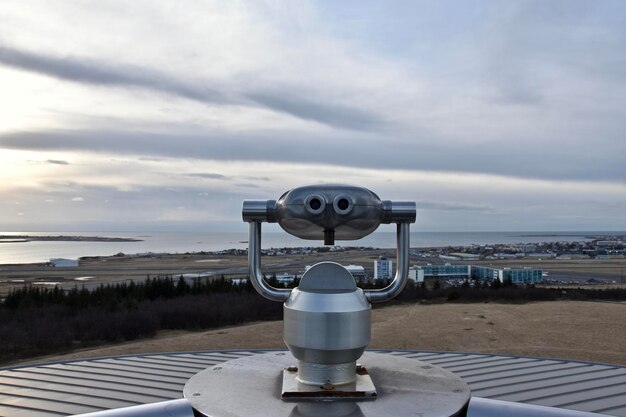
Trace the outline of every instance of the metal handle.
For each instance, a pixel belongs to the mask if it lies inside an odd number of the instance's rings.
[[[291,293],[291,289],[281,289],[275,288],[267,284],[263,278],[260,261],[261,255],[261,221],[251,221],[249,224],[249,235],[248,260],[251,283],[257,292],[264,297],[273,301],[285,302]]]
[[[410,235],[410,224],[407,222],[399,222],[397,225],[397,262],[396,273],[394,278],[390,285],[382,289],[374,290],[365,290],[364,293],[366,297],[370,302],[375,303],[388,301],[396,297],[405,287],[408,279],[409,261]]]
[[[274,209],[276,202],[275,200],[244,200],[242,208],[242,217],[244,222],[267,222],[272,223],[276,222],[274,214]]]

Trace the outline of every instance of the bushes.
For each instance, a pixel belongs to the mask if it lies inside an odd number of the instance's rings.
[[[75,288],[68,292],[26,286],[11,292],[0,308],[0,361],[9,361],[24,357],[62,351],[68,349],[153,336],[159,329],[202,329],[243,323],[247,321],[280,319],[282,315],[282,306],[258,296],[249,285],[233,285],[223,277],[212,281],[194,281],[190,284],[181,278],[175,281],[172,277],[161,277],[147,280],[142,283],[125,283],[101,286],[92,291]]]
[[[150,303],[150,307],[160,319],[160,325],[162,329],[184,329],[195,330],[243,323],[247,321],[264,320],[274,320],[282,318],[282,305],[265,299],[255,293],[243,292],[241,293],[228,293],[199,296],[187,296],[171,300],[160,300]]]

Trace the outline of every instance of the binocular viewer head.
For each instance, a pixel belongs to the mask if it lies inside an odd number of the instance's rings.
[[[323,240],[326,245],[333,245],[335,240],[355,240],[365,237],[377,229],[380,224],[399,223],[414,223],[416,216],[415,202],[395,202],[387,200],[383,201],[373,192],[365,188],[353,186],[325,184],[299,187],[287,191],[277,200],[245,200],[243,204],[243,220],[247,222],[276,222],[287,232],[302,239],[313,240]]]

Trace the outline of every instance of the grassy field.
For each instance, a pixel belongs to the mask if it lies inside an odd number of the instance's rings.
[[[370,348],[437,350],[535,356],[610,363],[626,365],[626,303],[562,301],[521,304],[500,304],[492,303],[470,304],[398,305],[375,309],[373,313],[373,332]],[[281,321],[273,321],[197,332],[175,331],[162,332],[155,338],[88,349],[32,359],[23,362],[57,361],[102,356],[159,352],[223,349],[283,348]]]

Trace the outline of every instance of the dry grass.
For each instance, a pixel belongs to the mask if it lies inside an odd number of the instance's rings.
[[[626,303],[558,301],[515,305],[486,303],[475,304],[400,305],[376,309],[373,313],[373,330],[371,348],[435,350],[524,355],[603,362],[626,365]],[[221,349],[284,348],[281,322],[265,322],[215,330],[196,332],[175,331],[161,332],[157,338],[76,351],[68,354],[43,357],[23,362],[57,361],[103,356],[159,352]]]

